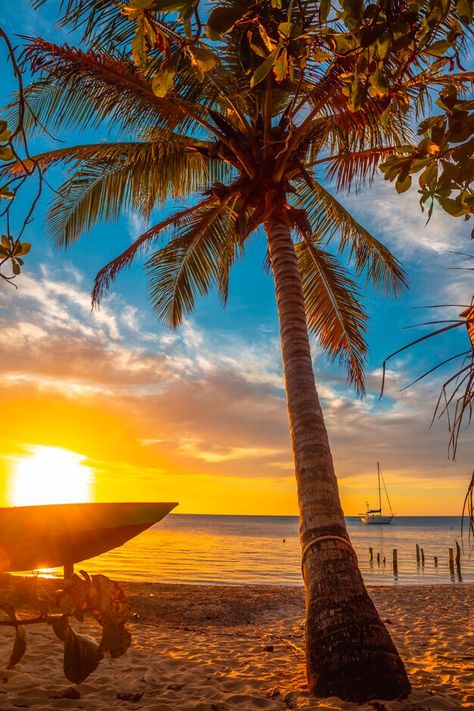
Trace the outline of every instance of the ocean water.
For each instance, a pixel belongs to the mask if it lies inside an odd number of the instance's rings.
[[[91,573],[103,573],[117,580],[218,584],[272,584],[295,585],[302,584],[300,564],[301,553],[298,535],[298,517],[185,515],[171,514],[158,524],[121,547],[75,566]],[[474,541],[469,539],[466,526],[461,538],[461,517],[397,517],[390,526],[365,526],[355,517],[348,517],[347,521],[349,533],[357,554],[364,579],[370,585],[454,584],[474,583]],[[454,548],[457,540],[461,547],[462,581],[450,576],[448,564],[448,548]],[[425,566],[417,565],[414,547],[417,543],[425,551]],[[394,578],[392,567],[392,548],[398,550],[398,578]],[[374,550],[374,562],[369,561],[369,546]],[[438,556],[438,568],[434,564],[434,556]],[[380,566],[376,561],[380,553]]]

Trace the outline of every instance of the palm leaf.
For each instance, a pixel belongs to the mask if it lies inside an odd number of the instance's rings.
[[[222,283],[222,268],[229,269],[233,260],[229,258],[229,237],[233,235],[236,216],[231,203],[220,203],[214,204],[203,204],[199,210],[193,211],[177,231],[177,235],[171,242],[151,256],[146,265],[149,275],[150,292],[152,305],[159,318],[172,327],[179,325],[186,314],[192,311],[197,295],[206,295],[214,284]],[[238,239],[234,237],[236,244]]]
[[[407,283],[405,274],[399,262],[387,248],[356,221],[334,196],[314,179],[307,175],[307,182],[300,185],[295,202],[296,207],[306,209],[314,236],[314,241],[318,244],[323,242],[329,243],[338,235],[340,253],[345,252],[350,262],[354,264],[357,275],[365,274],[368,282],[384,293],[398,293]]]
[[[339,362],[347,369],[349,382],[362,394],[364,390],[364,364],[367,348],[365,338],[367,317],[360,301],[356,285],[336,258],[309,241],[302,241],[295,245],[302,282],[309,330],[316,334],[323,348],[332,360],[339,358]]]
[[[178,78],[177,94],[172,97],[159,98],[153,93],[151,83],[131,62],[113,53],[84,51],[65,45],[59,46],[38,38],[25,47],[24,61],[29,64],[32,72],[44,75],[27,88],[26,97],[30,109],[25,118],[25,126],[30,129],[45,126],[52,130],[73,126],[81,128],[96,127],[105,122],[110,128],[136,132],[148,125],[182,133],[189,130],[199,138],[200,123],[205,101],[212,103],[218,93],[216,89],[204,91],[188,64],[184,64]]]
[[[97,146],[95,151],[89,147],[83,152],[80,146],[75,157],[74,152],[67,158],[73,161],[71,177],[61,186],[48,214],[48,229],[55,243],[62,246],[70,245],[84,232],[88,232],[98,221],[116,221],[123,210],[130,209],[140,212],[147,220],[154,207],[164,204],[169,198],[178,199],[186,198],[218,180],[229,179],[231,167],[219,160],[209,159],[200,153],[187,150],[186,146],[170,143],[130,143],[111,146]]]
[[[131,265],[139,253],[151,248],[161,236],[163,239],[169,230],[178,228],[183,223],[195,212],[202,210],[205,206],[211,206],[214,202],[214,198],[208,198],[195,205],[186,209],[180,210],[151,228],[141,235],[125,250],[101,269],[96,276],[92,293],[92,301],[93,305],[98,305],[102,297],[121,270]]]

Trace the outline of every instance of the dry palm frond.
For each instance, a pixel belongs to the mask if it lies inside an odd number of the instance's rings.
[[[474,404],[474,350],[471,340],[469,349],[444,359],[420,375],[406,387],[410,386],[420,381],[435,371],[451,363],[461,360],[461,365],[457,365],[455,371],[443,384],[434,411],[432,423],[438,418],[446,416],[449,430],[449,449],[453,460],[456,456],[462,424],[471,422]],[[464,318],[443,321],[425,322],[421,326],[427,326],[445,324],[440,327],[412,341],[388,356],[383,363],[383,374],[381,396],[383,395],[386,369],[388,361],[408,349],[427,340],[447,333],[459,328],[466,328],[469,335],[474,328],[474,308],[471,304],[464,313],[468,315]]]

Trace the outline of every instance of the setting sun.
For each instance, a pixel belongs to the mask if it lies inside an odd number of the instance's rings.
[[[31,447],[29,455],[15,459],[12,466],[9,491],[9,501],[12,506],[38,505],[44,504],[89,502],[91,498],[91,485],[93,477],[92,470],[83,463],[84,457],[77,453],[57,447],[35,445]]]

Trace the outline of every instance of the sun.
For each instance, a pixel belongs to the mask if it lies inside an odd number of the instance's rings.
[[[34,445],[29,448],[30,454],[27,456],[15,458],[12,466],[9,491],[9,500],[11,506],[19,506],[64,503],[77,503],[90,501],[93,478],[93,471],[84,464],[84,456],[72,451],[57,447]]]

